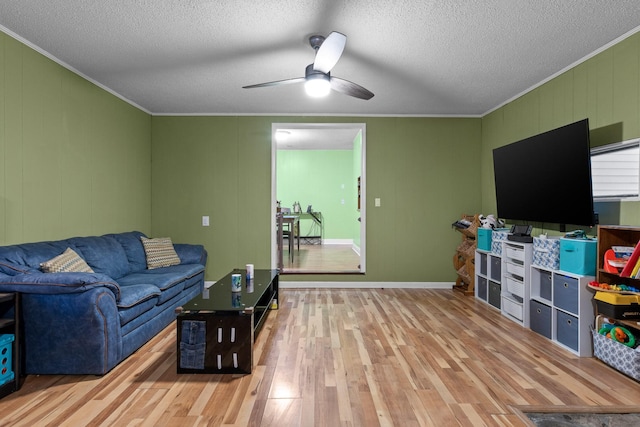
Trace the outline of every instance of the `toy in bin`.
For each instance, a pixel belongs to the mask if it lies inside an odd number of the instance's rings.
[[[606,272],[617,274],[620,274],[622,270],[626,265],[630,257],[618,256],[623,254],[614,250],[613,248],[607,250],[604,255],[604,265],[603,267]]]
[[[636,340],[633,334],[627,329],[621,326],[609,323],[604,323],[598,333],[608,338],[625,345],[631,348],[635,348]]]

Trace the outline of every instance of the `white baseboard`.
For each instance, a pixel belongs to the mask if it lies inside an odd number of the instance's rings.
[[[316,288],[331,289],[361,289],[384,288],[409,289],[452,289],[454,282],[320,282],[304,281],[300,282],[292,281],[279,281],[279,289],[312,289]]]
[[[323,239],[322,242],[323,245],[353,245],[353,239]]]

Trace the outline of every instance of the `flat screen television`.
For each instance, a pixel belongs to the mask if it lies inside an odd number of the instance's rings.
[[[503,219],[566,225],[595,226],[592,189],[589,130],[588,118],[574,123],[494,149],[493,154],[497,210],[498,216]]]

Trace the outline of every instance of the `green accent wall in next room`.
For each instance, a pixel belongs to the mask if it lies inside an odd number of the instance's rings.
[[[277,150],[277,196],[283,207],[292,207],[295,202],[299,202],[304,212],[310,203],[314,210],[322,213],[324,226],[324,238],[330,240],[354,240],[353,223],[358,224],[357,199],[357,182],[354,178],[353,167],[353,150]],[[309,235],[314,232],[311,226],[313,221],[303,221],[300,230],[302,236]]]

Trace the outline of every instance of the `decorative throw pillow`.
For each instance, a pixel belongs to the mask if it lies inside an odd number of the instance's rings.
[[[159,238],[148,238],[140,236],[145,251],[148,269],[152,269],[180,264],[180,259],[177,254],[172,243],[171,238],[167,237]]]
[[[46,273],[71,272],[83,272],[92,273],[94,272],[86,262],[71,248],[67,248],[62,254],[40,264],[41,270]]]

